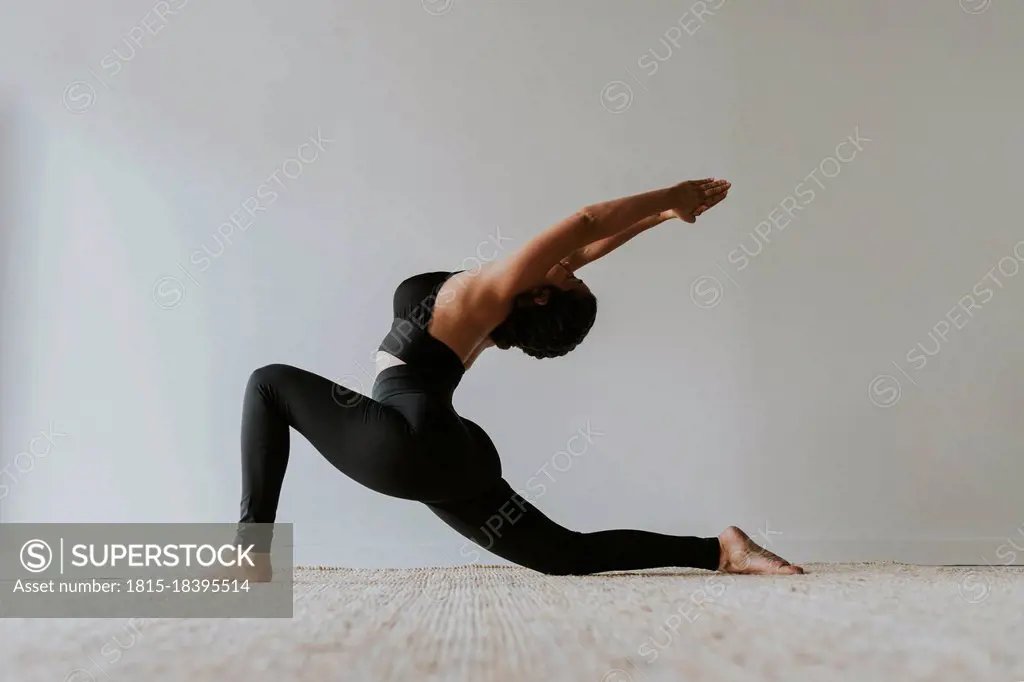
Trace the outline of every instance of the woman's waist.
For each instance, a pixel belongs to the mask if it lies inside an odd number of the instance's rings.
[[[462,357],[445,343],[431,335],[425,327],[406,328],[408,321],[396,317],[392,330],[378,346],[376,358],[378,372],[402,363],[428,370],[432,373],[450,375],[459,379],[466,371]]]
[[[385,351],[378,351],[376,359],[376,368],[377,372],[372,391],[372,396],[375,400],[382,401],[390,397],[401,394],[415,393],[443,400],[450,404],[453,393],[461,378],[461,374],[457,375],[444,370],[418,364],[409,364]]]

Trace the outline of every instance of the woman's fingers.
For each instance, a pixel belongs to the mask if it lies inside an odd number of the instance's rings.
[[[693,214],[696,217],[701,215],[708,210],[722,201],[728,196],[728,192],[724,192],[709,198],[705,199],[705,203],[698,207]]]
[[[729,193],[726,192],[705,198],[705,205],[709,208],[724,200]]]
[[[731,183],[725,180],[718,180],[700,185],[701,190],[706,197],[716,196],[717,195],[728,191],[731,187]]]

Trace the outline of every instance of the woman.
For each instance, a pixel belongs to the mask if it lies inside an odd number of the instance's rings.
[[[617,248],[641,232],[674,217],[690,223],[727,196],[731,183],[709,178],[586,207],[533,238],[517,252],[476,272],[432,272],[411,277],[400,284],[394,296],[394,324],[380,347],[371,399],[302,369],[276,363],[254,371],[245,392],[242,423],[242,495],[238,542],[253,543],[257,566],[246,576],[252,580],[269,580],[272,574],[268,551],[289,453],[290,427],[298,431],[340,471],[369,488],[390,496],[422,502],[457,532],[507,560],[549,574],[578,574],[675,566],[754,574],[794,574],[803,570],[760,548],[742,531],[731,526],[716,538],[677,537],[636,530],[614,530],[591,533],[572,532],[553,522],[514,491],[503,478],[498,452],[480,426],[454,412],[452,396],[464,373],[486,348],[517,348],[536,358],[558,357],[571,351],[588,334],[596,315],[596,298],[573,272]]]

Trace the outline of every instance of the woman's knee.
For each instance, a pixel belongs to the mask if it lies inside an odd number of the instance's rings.
[[[560,576],[579,575],[580,573],[574,570],[567,565],[558,563],[547,563],[529,567],[530,568],[543,574],[553,576]]]
[[[281,378],[294,371],[293,367],[289,365],[278,363],[263,366],[253,371],[249,377],[248,386],[252,388],[267,387],[272,386],[280,380]]]
[[[583,575],[593,573],[593,563],[588,553],[585,533],[571,531],[560,537],[557,544],[547,547],[545,551],[532,558],[525,566],[539,572],[552,576]]]
[[[552,560],[542,561],[527,567],[546,575],[557,576],[582,575],[588,575],[595,572],[585,557],[579,556],[563,556]]]

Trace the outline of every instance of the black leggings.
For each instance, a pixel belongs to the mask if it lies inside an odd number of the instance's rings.
[[[375,382],[372,399],[307,371],[275,363],[252,373],[244,395],[242,423],[242,490],[239,541],[255,543],[257,552],[269,551],[272,526],[274,522],[289,455],[290,427],[298,431],[336,468],[359,483],[387,495],[422,502],[452,528],[481,547],[512,562],[549,574],[578,574],[675,566],[717,570],[720,550],[718,538],[679,537],[634,530],[613,530],[589,533],[573,532],[553,522],[522,497],[502,477],[498,453],[486,433],[476,424],[458,415],[450,403],[455,384],[444,377],[404,365],[383,370]]]

